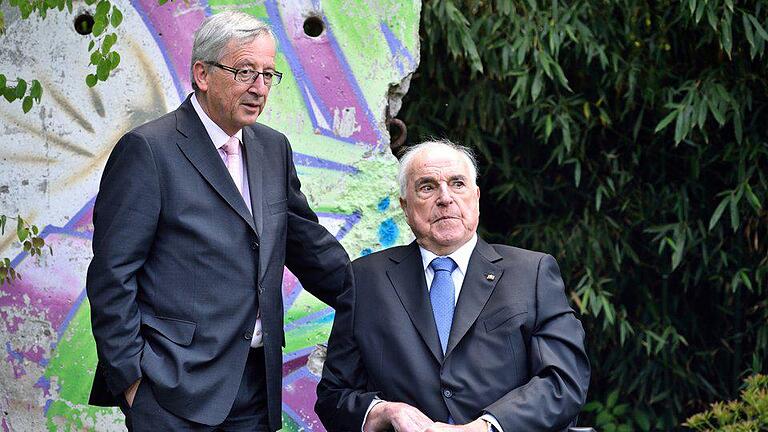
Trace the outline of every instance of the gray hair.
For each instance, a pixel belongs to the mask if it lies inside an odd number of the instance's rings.
[[[408,172],[415,156],[423,151],[433,150],[438,151],[455,151],[464,159],[469,169],[469,175],[474,186],[477,181],[477,162],[473,152],[470,148],[456,144],[446,139],[435,139],[423,142],[408,148],[402,156],[399,161],[398,181],[400,189],[400,197],[404,198],[406,194]]]
[[[275,36],[268,24],[246,13],[238,11],[227,11],[207,17],[195,33],[191,58],[190,71],[193,90],[198,90],[194,77],[194,64],[199,61],[204,62],[208,61],[217,62],[225,55],[224,50],[231,40],[236,40],[242,43],[248,43],[258,37],[267,36],[276,41]]]

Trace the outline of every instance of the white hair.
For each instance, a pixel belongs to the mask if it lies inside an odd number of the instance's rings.
[[[407,184],[407,177],[409,173],[411,164],[416,155],[424,151],[456,151],[465,161],[469,170],[469,175],[472,182],[472,186],[476,185],[477,179],[477,163],[474,154],[470,148],[456,144],[446,139],[437,139],[423,142],[408,148],[402,156],[399,161],[398,181],[400,189],[400,197],[404,198],[406,194]]]
[[[225,54],[224,50],[232,39],[246,44],[258,37],[266,36],[276,41],[275,36],[268,24],[246,13],[238,11],[227,11],[207,17],[195,33],[192,51],[190,68],[192,88],[198,90],[194,77],[194,66],[196,62],[219,62]]]

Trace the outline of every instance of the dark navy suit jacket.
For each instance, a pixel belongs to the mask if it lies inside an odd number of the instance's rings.
[[[446,353],[442,352],[427,289],[418,244],[392,248],[353,261],[354,287],[342,296],[337,310],[322,378],[317,390],[316,412],[329,431],[359,431],[366,411],[374,397],[389,401],[407,403],[419,409],[433,421],[447,422],[449,415],[459,424],[465,424],[489,412],[507,432],[565,430],[577,415],[585,400],[590,376],[589,362],[584,349],[584,330],[568,304],[558,266],[552,256],[508,246],[489,245],[480,238],[471,256],[455,310]]]
[[[213,425],[224,420],[236,396],[248,353],[257,310],[261,310],[270,426],[274,431],[281,427],[282,351],[284,344],[282,290],[283,269],[286,264],[312,294],[334,307],[349,274],[349,259],[341,245],[318,222],[301,191],[287,137],[259,123],[243,129],[243,143],[253,215],[246,205],[188,98],[177,110],[131,131],[119,140],[106,164],[94,210],[93,259],[88,270],[87,289],[99,362],[91,394],[91,404],[114,406],[124,390],[141,376],[143,385],[150,385],[159,403],[174,414],[196,422]]]

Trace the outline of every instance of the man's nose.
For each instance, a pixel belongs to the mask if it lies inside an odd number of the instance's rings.
[[[438,205],[447,205],[453,203],[453,198],[450,189],[447,183],[440,183],[438,187],[438,202],[437,200]]]
[[[259,74],[259,75],[251,84],[248,89],[249,92],[257,94],[261,96],[265,96],[269,91],[270,88],[265,83],[263,74]]]

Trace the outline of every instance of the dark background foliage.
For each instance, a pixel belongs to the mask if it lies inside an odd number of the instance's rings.
[[[768,134],[766,44],[768,40],[768,1],[706,0],[660,1],[538,0],[480,1],[424,0],[422,13],[421,62],[399,116],[408,126],[410,144],[431,136],[446,137],[475,148],[480,158],[481,234],[488,240],[549,252],[559,260],[572,304],[583,315],[594,373],[584,420],[605,430],[676,429],[691,414],[704,408],[709,401],[736,397],[744,377],[768,369]]]

